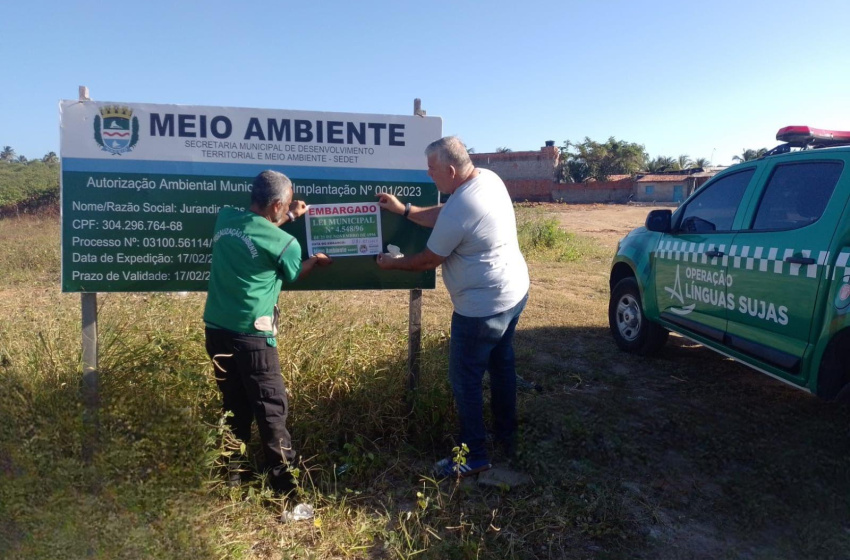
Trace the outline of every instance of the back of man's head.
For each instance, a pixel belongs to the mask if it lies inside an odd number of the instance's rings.
[[[251,201],[253,205],[261,209],[266,208],[278,200],[285,202],[292,190],[292,184],[289,178],[285,174],[270,170],[266,170],[257,175],[253,181],[251,193]]]
[[[453,166],[456,170],[461,171],[473,166],[466,148],[462,141],[457,136],[448,136],[433,142],[426,147],[425,153],[428,157],[435,155],[440,163]]]

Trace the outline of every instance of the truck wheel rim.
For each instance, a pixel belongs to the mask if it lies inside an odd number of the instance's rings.
[[[632,295],[624,295],[619,300],[616,312],[616,320],[618,331],[623,338],[628,341],[633,341],[638,337],[641,327],[641,313],[638,301]]]

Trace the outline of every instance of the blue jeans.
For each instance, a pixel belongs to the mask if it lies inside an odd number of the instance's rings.
[[[516,375],[513,339],[517,324],[528,298],[528,294],[513,308],[497,314],[485,317],[466,317],[455,312],[452,316],[449,365],[449,376],[460,421],[460,443],[465,443],[469,448],[469,461],[488,459],[485,443],[486,434],[483,416],[483,396],[482,383],[484,372],[489,370],[490,378],[491,406],[496,440],[508,446],[512,446],[516,428]]]

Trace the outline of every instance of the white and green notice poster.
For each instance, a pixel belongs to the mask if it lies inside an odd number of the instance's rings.
[[[309,215],[283,227],[301,243],[303,256],[322,251],[339,259],[333,267],[318,270],[292,289],[401,289],[434,288],[435,272],[410,273],[379,270],[373,259],[391,243],[408,255],[424,249],[430,231],[394,214],[379,211],[377,196],[389,192],[419,207],[437,204],[438,194],[428,175],[424,147],[441,136],[441,119],[429,117],[84,101],[60,102],[62,227],[62,290],[72,292],[204,291],[209,277],[213,228],[218,211],[225,206],[248,210],[252,178],[267,168],[284,173],[293,180],[295,196],[310,205]]]
[[[383,243],[381,234],[380,207],[375,203],[350,203],[346,204],[310,205],[306,215],[306,222],[308,250],[311,255],[321,251],[332,257],[376,255],[382,252]]]

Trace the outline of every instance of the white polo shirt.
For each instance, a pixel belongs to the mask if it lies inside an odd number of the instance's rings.
[[[517,240],[516,221],[511,200],[503,181],[492,171],[478,168],[479,174],[460,186],[449,198],[440,213],[427,244],[428,249],[446,259],[442,264],[442,275],[456,312],[461,315],[472,317],[483,317],[496,314],[512,308],[525,296],[529,288],[528,269]]]

